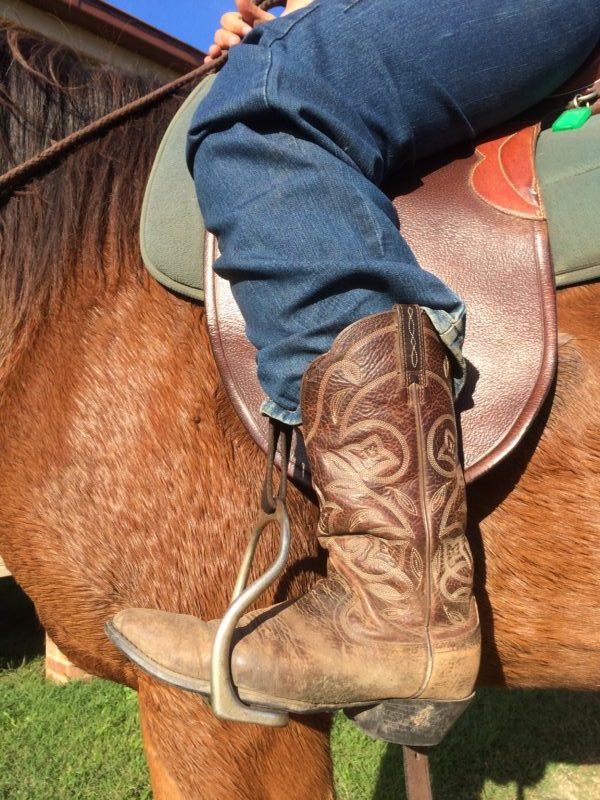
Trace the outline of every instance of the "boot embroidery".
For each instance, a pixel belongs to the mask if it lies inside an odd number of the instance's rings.
[[[336,632],[347,644],[368,637],[386,639],[400,635],[416,635],[429,618],[424,597],[429,580],[434,592],[432,624],[452,626],[466,623],[471,617],[472,559],[464,534],[465,516],[464,483],[458,457],[458,447],[448,360],[433,329],[425,328],[418,307],[407,306],[396,316],[396,324],[365,328],[362,335],[340,343],[322,361],[311,384],[313,423],[305,438],[318,480],[321,513],[318,528],[322,543],[328,549],[333,574],[339,576],[339,595],[335,606]],[[423,509],[420,496],[414,411],[408,406],[408,384],[418,383],[425,465],[425,510],[430,519],[432,561],[429,570],[425,562]]]
[[[472,557],[465,538],[464,536],[442,541],[434,557],[433,566],[434,578],[438,589],[443,599],[443,608],[446,616],[451,624],[462,623],[468,618],[471,602],[472,566]]]
[[[329,452],[324,457],[326,467],[332,474],[345,475],[349,470],[359,475],[367,475],[371,477],[378,477],[392,470],[397,471],[400,464],[399,460],[390,449],[386,448],[380,436],[374,433],[360,441],[341,448],[336,452]]]
[[[437,473],[447,478],[454,478],[458,468],[455,423],[452,416],[446,414],[439,417],[433,424],[427,436],[427,454],[430,465]]]
[[[332,564],[352,589],[345,602],[338,604],[336,618],[336,629],[340,637],[347,643],[359,641],[365,637],[386,639],[401,625],[409,608],[418,605],[410,600],[420,588],[424,571],[422,559],[417,550],[408,542],[390,544],[384,540],[373,538],[367,542],[363,537],[345,536],[329,540],[326,544]],[[406,565],[404,569],[397,569],[400,564]]]
[[[408,515],[417,513],[416,507],[409,494],[396,485],[398,481],[406,472],[410,463],[410,450],[405,436],[394,426],[374,421],[369,421],[351,427],[348,431],[340,430],[340,439],[346,433],[351,443],[325,452],[321,455],[323,473],[330,479],[324,489],[323,494],[330,499],[321,507],[319,531],[323,534],[349,529],[355,532],[361,531],[397,535],[399,530],[410,536],[414,535]],[[382,437],[383,431],[395,439],[396,453],[386,446]],[[348,508],[358,509],[348,518]],[[381,434],[373,432],[378,427],[384,429]]]
[[[332,390],[330,383],[333,379],[340,381],[345,381],[352,385],[343,387],[342,391],[346,392],[348,397],[352,396],[350,390],[365,381],[361,366],[352,358],[357,352],[380,339],[394,333],[396,329],[396,324],[391,324],[381,328],[377,328],[349,347],[344,357],[333,361],[325,370],[321,377],[317,395],[314,401],[314,421],[311,427],[304,432],[304,444],[308,445],[321,426],[323,416],[326,416],[326,406],[329,405],[329,411],[333,411],[332,416],[332,423],[339,413],[339,409],[345,398],[341,397],[335,400],[334,407],[326,403],[326,394]],[[334,389],[334,397],[337,390]],[[314,363],[318,362],[318,358]]]

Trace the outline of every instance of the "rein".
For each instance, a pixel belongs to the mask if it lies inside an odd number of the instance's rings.
[[[129,120],[137,114],[146,111],[191,82],[202,79],[211,72],[219,70],[227,60],[227,51],[211,64],[204,64],[143,96],[134,100],[119,108],[114,110],[49,146],[31,158],[6,172],[0,176],[0,199],[4,198],[20,186],[43,173],[55,160],[70,153],[81,145]],[[264,0],[256,5],[265,10],[282,4],[282,0]]]
[[[26,161],[9,170],[0,177],[0,199],[12,192],[22,184],[39,175],[55,160],[71,152],[81,145],[129,120],[138,113],[144,112],[168,97],[187,84],[200,79],[212,71],[220,68],[226,62],[226,54],[210,65],[203,65],[182,76],[119,108],[114,110],[54,143]]]

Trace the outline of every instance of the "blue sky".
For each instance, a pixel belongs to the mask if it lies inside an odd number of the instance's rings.
[[[110,4],[127,12],[182,40],[203,50],[207,49],[212,40],[213,33],[218,26],[220,18],[225,11],[235,10],[235,0],[109,0]]]

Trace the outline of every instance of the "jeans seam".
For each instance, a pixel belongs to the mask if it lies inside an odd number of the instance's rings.
[[[379,252],[379,256],[383,258],[385,255],[385,249],[382,236],[372,211],[369,203],[365,199],[361,194],[361,203],[369,218],[377,243]]]
[[[440,335],[445,335],[451,331],[457,332],[457,330],[459,326],[459,322],[456,321],[451,323],[442,331],[439,331]]]
[[[263,89],[263,97],[267,110],[274,111],[268,99],[268,86],[271,73],[273,60],[272,57],[272,46],[283,39],[300,21],[304,19],[319,6],[319,2],[315,2],[306,8],[302,9],[303,13],[296,18],[283,32],[277,35],[268,43],[267,47],[269,58],[266,70],[265,79]]]
[[[284,408],[270,397],[268,397],[261,405],[260,410],[262,414],[283,422],[285,424],[294,426],[301,424],[302,418],[300,405],[293,411]]]
[[[269,78],[272,66],[272,53],[270,49],[268,49],[268,60],[265,71],[265,75],[263,85],[263,99],[266,109],[271,111],[273,110],[269,102],[268,97],[268,86]]]
[[[293,28],[302,20],[319,7],[319,2],[317,0],[309,6],[301,10],[305,13],[298,14],[298,15],[285,30],[275,36],[269,41],[267,46],[269,47],[286,37]]]
[[[343,9],[343,13],[345,13],[352,9],[355,6],[360,2],[363,0],[353,0]]]

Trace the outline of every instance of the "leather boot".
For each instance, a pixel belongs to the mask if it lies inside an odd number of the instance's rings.
[[[480,639],[477,609],[472,592],[472,558],[465,534],[465,486],[459,461],[449,358],[432,324],[418,306],[396,306],[392,311],[367,317],[343,330],[329,352],[313,361],[304,376],[301,395],[304,437],[320,506],[318,533],[322,545],[328,552],[328,575],[302,598],[247,615],[241,620],[231,662],[233,680],[242,701],[302,713],[369,706],[388,699],[429,698],[435,701],[463,700],[471,694],[479,667]],[[164,681],[209,695],[211,646],[218,622],[153,610],[131,609],[119,613],[108,627],[110,637],[136,664]]]

